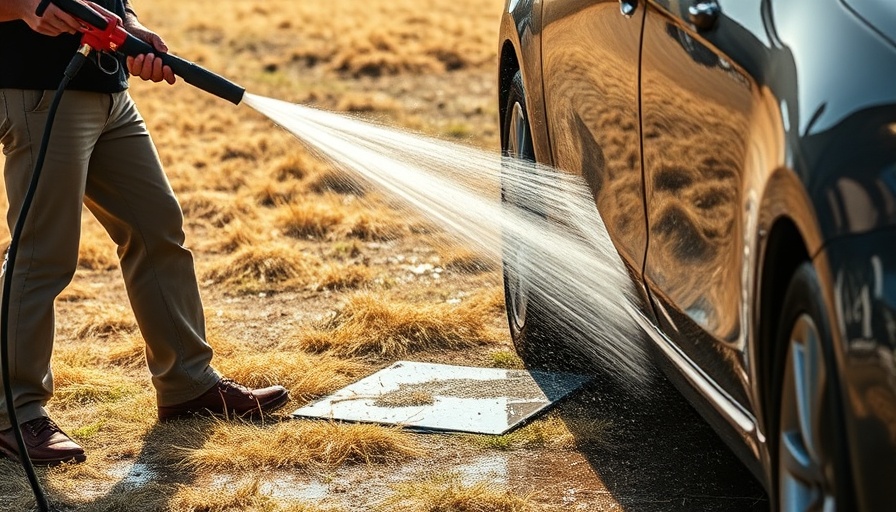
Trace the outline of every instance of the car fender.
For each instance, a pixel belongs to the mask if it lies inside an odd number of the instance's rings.
[[[507,92],[511,81],[517,69],[521,72],[526,94],[526,105],[536,158],[537,162],[549,165],[553,164],[545,112],[541,60],[541,26],[542,0],[509,0],[505,6],[500,25],[499,49],[499,124],[503,134]]]

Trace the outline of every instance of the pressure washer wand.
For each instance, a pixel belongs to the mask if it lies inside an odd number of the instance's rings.
[[[240,103],[245,92],[244,88],[227,79],[191,62],[171,54],[158,52],[151,45],[127,32],[122,26],[122,21],[117,15],[104,9],[97,10],[76,0],[42,0],[36,12],[41,17],[50,3],[77,19],[82,26],[82,44],[86,44],[97,51],[114,51],[130,56],[152,53],[162,60],[163,64],[169,66],[175,74],[194,86],[236,104]]]

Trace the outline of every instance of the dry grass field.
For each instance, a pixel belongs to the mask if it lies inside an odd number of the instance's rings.
[[[284,384],[292,394],[283,414],[403,358],[484,366],[519,366],[506,333],[499,269],[378,196],[307,153],[293,137],[247,107],[235,107],[180,83],[173,87],[132,82],[132,93],[147,121],[186,216],[188,243],[196,258],[217,369],[248,385]],[[144,364],[143,344],[121,283],[114,244],[85,209],[79,270],[58,301],[57,341],[53,363],[57,395],[49,406],[55,419],[89,452],[86,464],[39,470],[52,501],[74,511],[210,511],[516,511],[554,509],[561,504],[548,492],[466,477],[458,469],[496,453],[533,449],[570,450],[574,444],[564,423],[550,417],[501,438],[422,436],[387,427],[290,420],[277,416],[256,423],[192,420],[163,425],[156,422],[154,396]],[[391,125],[497,150],[496,67],[497,27],[503,0],[322,0],[212,1],[136,0],[142,22],[164,36],[173,52],[224,74],[254,93],[366,116]],[[26,511],[32,499],[16,464],[0,459],[0,509]]]

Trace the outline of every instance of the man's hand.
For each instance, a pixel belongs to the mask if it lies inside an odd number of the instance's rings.
[[[169,66],[163,66],[162,60],[152,53],[127,58],[127,66],[131,75],[155,82],[165,81],[170,84],[174,84],[177,79]],[[136,37],[148,43],[160,53],[167,53],[168,49],[162,38],[142,25],[135,16],[128,14],[125,19],[123,25],[126,30]]]
[[[169,66],[163,66],[162,60],[151,53],[140,55],[136,57],[127,56],[127,66],[131,74],[145,80],[156,82],[160,82],[163,80],[170,84],[174,84],[177,78]]]
[[[77,32],[80,26],[76,19],[61,10],[53,4],[50,4],[42,16],[37,16],[36,11],[40,0],[21,0],[12,2],[18,11],[20,18],[27,23],[32,30],[39,33],[50,36],[57,36],[66,33],[73,34]]]

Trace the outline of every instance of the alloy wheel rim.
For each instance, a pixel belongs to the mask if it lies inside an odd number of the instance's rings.
[[[781,511],[807,511],[830,512],[836,510],[829,459],[820,427],[825,424],[826,404],[826,377],[821,342],[817,327],[810,316],[803,314],[796,321],[791,332],[790,343],[784,369],[784,375],[782,392],[778,458],[779,478],[779,501]]]
[[[510,300],[508,307],[516,332],[522,330],[525,325],[528,306],[530,285],[525,276],[526,271],[529,267],[530,255],[523,243],[516,241],[512,246],[512,250],[504,256],[508,261],[511,270],[507,276],[508,296]],[[511,158],[519,160],[527,159],[531,153],[529,131],[524,109],[520,102],[515,102],[512,107],[507,140],[507,155]],[[524,207],[520,203],[522,195],[514,192],[512,183],[505,192],[507,202],[517,208]]]

